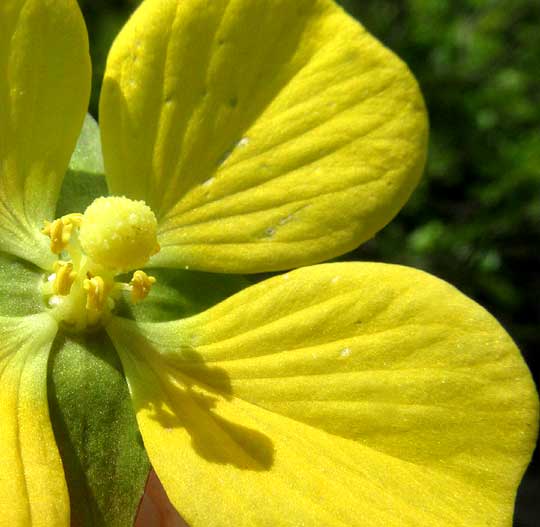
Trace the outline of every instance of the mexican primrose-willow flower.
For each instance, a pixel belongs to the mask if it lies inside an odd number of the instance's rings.
[[[510,526],[516,489],[535,443],[538,406],[533,382],[516,346],[495,320],[478,305],[439,279],[414,269],[377,263],[316,263],[340,255],[371,237],[397,213],[418,182],[425,160],[428,124],[417,84],[405,65],[330,0],[145,0],[118,36],[108,59],[100,104],[100,126],[107,186],[112,198],[91,195],[101,176],[71,170],[62,182],[85,115],[90,89],[90,65],[85,27],[75,0],[4,0],[0,5],[0,424],[0,526],[130,525],[149,467],[137,433],[172,503],[192,527],[272,526]],[[286,270],[306,266],[249,286],[230,275]],[[220,280],[235,294],[216,303]]]

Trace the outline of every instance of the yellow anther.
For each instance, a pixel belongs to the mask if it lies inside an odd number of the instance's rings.
[[[44,227],[41,232],[50,237],[51,241],[50,247],[52,252],[55,254],[59,254],[66,248],[69,243],[74,227],[79,227],[82,219],[82,214],[75,213],[66,215],[51,222],[46,221]]]
[[[76,278],[77,274],[73,269],[73,265],[71,262],[57,261],[54,265],[54,269],[56,276],[53,285],[53,290],[54,294],[65,296],[69,294],[73,283]]]
[[[61,253],[65,248],[69,242],[73,227],[71,224],[65,225],[60,218],[51,222],[45,222],[45,226],[41,232],[50,237],[51,241],[50,247],[52,252],[55,254]]]
[[[141,301],[147,297],[150,291],[152,286],[156,281],[155,277],[147,275],[144,271],[139,270],[134,272],[132,279],[130,282],[131,290],[131,299],[134,304]]]
[[[83,287],[87,294],[86,309],[90,311],[101,312],[105,308],[107,300],[108,292],[105,282],[102,277],[98,276],[90,277],[84,280]]]
[[[72,224],[73,226],[80,227],[82,222],[83,216],[83,214],[79,213],[73,213],[66,215],[61,218],[64,223],[67,224]]]

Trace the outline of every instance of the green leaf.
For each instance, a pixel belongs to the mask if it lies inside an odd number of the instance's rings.
[[[138,429],[127,387],[119,360],[112,344],[106,335],[101,332],[96,334],[75,337],[60,333],[53,346],[49,369],[49,403],[54,432],[63,461],[70,495],[72,524],[78,527],[131,527],[150,467]]]
[[[157,279],[149,295],[144,301],[134,305],[127,302],[121,302],[116,310],[116,314],[143,322],[157,322],[173,320],[188,317],[203,311],[224,300],[251,284],[244,277],[237,275],[230,275],[206,273],[172,269],[151,269],[147,272]],[[130,277],[126,276],[123,281],[129,281]]]
[[[99,128],[97,123],[91,115],[87,114],[77,145],[71,159],[69,167],[65,175],[56,211],[56,217],[75,212],[83,212],[95,198],[109,194],[105,180]]]
[[[29,262],[20,259],[0,252],[0,274],[3,278],[0,281],[0,316],[8,316],[15,317],[36,314],[43,311],[45,307],[40,291],[40,285],[44,275],[42,271]]]

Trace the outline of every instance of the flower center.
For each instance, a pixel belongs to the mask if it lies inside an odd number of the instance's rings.
[[[139,270],[135,271],[129,283],[115,281],[115,276],[145,265],[151,256],[160,250],[157,240],[157,223],[154,213],[143,201],[134,201],[124,197],[102,197],[95,200],[83,214],[69,214],[46,224],[42,232],[51,238],[51,251],[59,256],[43,288],[43,293],[53,315],[69,329],[79,332],[99,325],[108,318],[124,291],[129,292],[132,303],[142,301],[149,293],[156,279]]]

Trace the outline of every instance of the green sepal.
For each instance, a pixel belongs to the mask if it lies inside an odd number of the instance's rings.
[[[13,317],[24,316],[38,313],[44,311],[45,307],[40,290],[41,283],[44,278],[44,272],[28,262],[13,256],[0,252],[0,274],[2,278],[0,281],[0,316],[8,316]]]
[[[70,496],[72,525],[79,527],[131,527],[143,492],[150,465],[141,439],[122,367],[112,343],[105,332],[73,336],[60,332],[53,345],[49,363],[48,390],[51,419],[56,439],[63,462]]]
[[[70,160],[69,166],[69,170],[76,171],[82,171],[97,174],[104,174],[104,169],[100,133],[98,124],[91,114],[86,114],[83,126],[74,151]]]
[[[153,286],[149,295],[144,301],[134,305],[124,299],[117,307],[115,313],[120,316],[134,319],[141,322],[160,322],[189,317],[205,310],[224,300],[230,296],[250,285],[246,278],[240,275],[227,275],[171,269],[156,268],[147,270],[148,274],[154,276],[157,280]],[[129,281],[130,276],[126,275],[118,280]]]
[[[69,167],[64,178],[59,199],[57,204],[56,217],[75,212],[83,212],[90,203],[98,197],[107,195],[108,191],[105,179],[99,127],[97,123],[90,114],[87,113],[77,145],[70,161]]]

